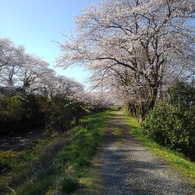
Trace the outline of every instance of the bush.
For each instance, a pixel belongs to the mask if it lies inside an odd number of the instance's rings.
[[[15,130],[27,128],[33,126],[40,124],[43,124],[44,114],[39,102],[40,97],[36,95],[31,94],[27,95],[23,94],[19,94],[14,96],[8,97],[2,97],[0,100],[0,132],[14,131]]]
[[[86,113],[83,103],[79,102],[75,100],[71,100],[63,97],[56,97],[52,99],[48,102],[48,103],[46,111],[46,126],[47,130],[52,131],[63,131],[61,132],[68,130],[73,125],[79,121],[79,119],[83,117]]]
[[[86,115],[87,111],[86,112],[84,103],[78,101],[73,99],[69,99],[64,97],[55,97],[49,100],[43,96],[39,95],[31,94],[17,94],[17,95],[6,97],[0,97],[0,132],[5,132],[24,129],[37,125],[41,125],[46,124],[47,130],[52,131],[64,131],[68,129],[73,125],[79,123],[79,119]]]
[[[157,104],[152,111],[150,111],[145,121],[142,126],[143,127],[142,131],[150,138],[162,145],[166,146],[172,149],[174,149],[183,153],[187,156],[191,158],[195,157],[195,119],[194,98],[187,89],[186,84],[181,86],[181,83],[176,83],[174,87],[173,85],[168,91],[167,99],[163,102]],[[191,92],[194,93],[193,89]]]

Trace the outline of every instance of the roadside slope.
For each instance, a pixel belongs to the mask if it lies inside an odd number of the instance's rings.
[[[81,189],[73,194],[92,194],[90,195],[99,194],[104,194],[108,195],[121,194],[125,195],[132,194],[138,194],[142,195],[145,194],[149,195],[160,194],[170,194],[174,195],[195,194],[195,192],[187,182],[187,178],[185,178],[176,170],[171,167],[165,162],[161,160],[138,143],[129,132],[129,128],[124,119],[122,112],[117,112],[107,123],[107,131],[105,137],[104,145],[101,152],[95,159],[95,166],[90,172],[92,178],[95,178],[90,184],[88,188]]]

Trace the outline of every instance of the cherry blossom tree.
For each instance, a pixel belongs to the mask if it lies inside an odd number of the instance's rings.
[[[139,105],[139,118],[144,119],[148,111],[152,109],[158,97],[162,87],[166,81],[167,75],[173,72],[175,76],[186,76],[184,77],[194,76],[195,36],[195,30],[191,23],[195,16],[195,2],[192,0],[105,0],[101,3],[92,5],[84,10],[82,15],[78,16],[75,21],[77,25],[77,35],[64,43],[61,47],[62,51],[62,55],[57,60],[58,65],[66,67],[70,65],[82,64],[90,70],[94,71],[94,77],[99,76],[98,82],[101,86],[105,78],[112,83],[115,82],[120,93],[126,91],[127,95],[122,99],[129,99],[130,103]],[[110,86],[114,86],[108,82],[104,82]]]
[[[0,75],[1,87],[6,87],[14,89],[19,89],[24,92],[28,92],[30,93],[35,91],[42,87],[40,84],[42,83],[43,78],[47,77],[49,78],[54,75],[54,71],[53,70],[49,68],[49,64],[40,58],[36,56],[31,54],[27,54],[23,46],[17,46],[10,40],[6,38],[2,38],[4,39],[0,39]],[[52,82],[52,80],[49,81]]]
[[[25,61],[22,65],[22,67],[18,75],[18,83],[19,83],[22,90],[26,92],[32,92],[36,90],[39,83],[42,78],[43,77],[52,71],[49,67],[49,63],[46,62],[40,58],[36,56],[27,54],[25,56]]]
[[[1,77],[0,79],[2,84],[3,84],[6,86],[14,86],[16,81],[16,74],[20,71],[21,67],[21,66],[24,62],[24,51],[25,51],[23,46],[20,46],[16,47],[12,41],[6,38],[2,38],[4,39],[0,39],[0,71]]]

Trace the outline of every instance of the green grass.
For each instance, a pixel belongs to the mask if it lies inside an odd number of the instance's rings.
[[[128,115],[126,111],[125,112],[125,119],[130,128],[130,132],[138,141],[142,143],[146,146],[153,152],[161,158],[165,160],[170,164],[181,171],[183,174],[189,178],[189,183],[190,181],[195,188],[195,163],[190,161],[183,156],[182,154],[164,147],[149,139],[141,132],[141,128],[140,125],[136,119],[129,116]]]
[[[104,128],[105,122],[112,112],[108,111],[85,117],[82,121],[86,128],[78,126],[59,136],[55,135],[52,139],[36,141],[31,149],[18,155],[16,159],[12,159],[13,154],[5,154],[9,156],[2,161],[3,166],[6,165],[6,167],[12,166],[12,170],[8,174],[3,176],[11,179],[3,184],[10,187],[10,194],[38,195],[45,194],[53,194],[60,193],[62,194],[72,192],[82,183],[81,178],[85,175],[88,168],[91,163],[92,156],[95,154],[101,143],[104,132]],[[16,162],[13,166],[11,160]],[[3,181],[2,177],[0,181]]]

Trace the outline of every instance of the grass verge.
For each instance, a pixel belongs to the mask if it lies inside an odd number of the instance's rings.
[[[101,113],[95,114],[85,117],[82,121],[85,127],[78,126],[64,134],[56,135],[52,139],[36,141],[32,148],[22,153],[15,158],[11,159],[11,155],[9,155],[12,163],[4,160],[4,164],[9,168],[9,164],[12,170],[3,175],[10,179],[5,184],[10,194],[38,195],[45,194],[49,195],[56,194],[64,194],[75,191],[80,184],[80,179],[86,172],[91,162],[91,159],[100,145],[104,131],[104,125],[111,112],[103,112]],[[4,181],[1,177],[0,181]]]
[[[187,159],[185,159],[184,155],[175,151],[173,151],[158,144],[150,139],[149,139],[144,135],[143,134],[140,129],[141,129],[140,125],[136,119],[129,116],[128,115],[126,111],[125,112],[124,116],[126,121],[130,128],[130,132],[138,141],[142,143],[146,146],[153,152],[160,157],[160,158],[165,160],[170,164],[181,171],[181,173],[189,178],[189,181],[193,186],[195,189],[195,163],[190,161]]]

